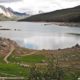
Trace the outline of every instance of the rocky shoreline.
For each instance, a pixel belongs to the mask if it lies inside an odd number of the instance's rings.
[[[21,55],[25,54],[29,52],[36,51],[38,51],[37,50],[36,50],[24,48],[19,46],[15,41],[5,38],[0,37],[0,55],[5,56],[7,53],[8,52],[10,51],[11,46],[14,46],[16,50],[15,51],[16,55]],[[75,49],[80,49],[80,45],[79,44],[75,44],[77,45],[71,47],[71,48],[60,49],[54,50],[43,50],[45,49],[41,50],[38,50],[39,51],[43,51],[48,52],[49,51],[50,52],[61,51],[65,50],[66,52],[66,50]]]
[[[55,22],[53,23],[60,26],[64,26],[75,27],[80,27],[80,23],[77,23],[73,22],[75,23],[71,22]]]
[[[15,41],[8,39],[0,37],[0,55],[5,56],[10,50],[11,45],[13,45],[15,48],[18,47],[17,43]]]

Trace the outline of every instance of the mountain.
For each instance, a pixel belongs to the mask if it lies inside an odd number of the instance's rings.
[[[58,10],[51,12],[39,14],[31,16],[30,17],[19,20],[20,21],[39,21],[52,22],[80,22],[80,6],[75,7],[66,9]]]
[[[14,20],[10,18],[5,16],[2,14],[0,14],[0,21],[5,21]]]
[[[18,17],[29,16],[29,14],[19,12],[15,11],[8,7],[9,8],[3,7],[5,6],[0,5],[0,14],[2,14],[7,17],[10,18]]]

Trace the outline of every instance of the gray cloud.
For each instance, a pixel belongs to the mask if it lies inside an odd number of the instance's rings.
[[[23,1],[21,0],[0,0],[0,3],[7,3],[12,2]]]

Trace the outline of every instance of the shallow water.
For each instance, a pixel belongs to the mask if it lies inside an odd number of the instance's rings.
[[[75,34],[80,34],[80,28],[78,27],[74,27],[60,26],[56,25],[53,23],[49,24],[51,23],[37,23],[27,22],[23,22],[7,21],[2,21],[4,22],[0,22],[0,26],[3,26],[1,27],[0,28],[1,29],[5,28],[6,29],[11,29],[9,30],[0,30],[0,36],[3,37],[9,38],[16,41],[19,45],[27,48],[36,49],[52,49],[65,48],[70,47],[78,43],[80,44],[80,36]],[[69,33],[74,33],[74,35],[68,34]]]

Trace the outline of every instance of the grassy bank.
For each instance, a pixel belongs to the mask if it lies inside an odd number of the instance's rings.
[[[42,63],[42,61],[46,59],[45,56],[41,55],[33,54],[35,55],[22,56],[15,56],[13,55],[9,57],[9,61],[12,62],[27,63]]]
[[[12,76],[10,77],[15,76],[19,76],[17,77],[22,76],[27,76],[29,71],[28,68],[20,67],[19,65],[15,64],[4,64],[0,63],[0,76],[8,76],[8,77]]]

